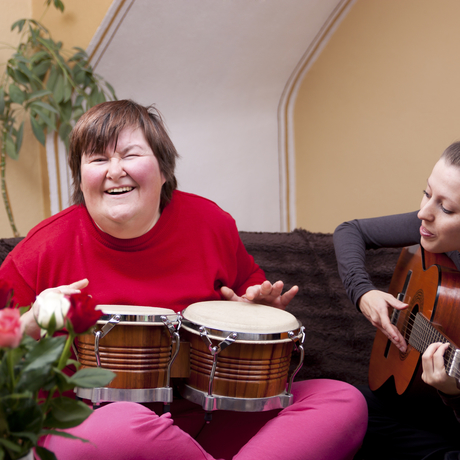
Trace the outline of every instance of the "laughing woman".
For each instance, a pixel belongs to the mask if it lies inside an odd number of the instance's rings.
[[[131,101],[101,103],[82,116],[71,135],[69,160],[74,182],[73,206],[39,224],[9,255],[0,269],[0,277],[8,278],[14,286],[16,300],[22,305],[30,304],[43,290],[56,289],[67,294],[83,290],[94,297],[99,304],[148,305],[180,311],[196,301],[233,300],[255,301],[284,309],[297,292],[297,286],[282,294],[283,284],[280,280],[272,285],[250,255],[245,250],[232,217],[209,200],[176,190],[174,170],[177,153],[166,132],[159,114],[154,108],[145,108]],[[61,460],[84,460],[199,459],[224,458],[278,460],[283,458],[319,460],[351,459],[361,444],[367,422],[367,414],[364,398],[356,389],[345,383],[328,380],[313,380],[293,383],[294,403],[285,409],[258,413],[216,411],[210,424],[205,424],[202,407],[178,398],[171,405],[171,413],[161,414],[139,404],[128,402],[115,402],[99,408],[81,425],[68,431],[91,442],[86,443],[48,435],[42,442]],[[37,303],[24,317],[28,334],[38,338],[39,329],[34,319]]]
[[[334,242],[340,275],[350,298],[368,320],[382,331],[402,352],[406,351],[407,345],[399,330],[389,321],[389,307],[401,310],[408,306],[389,294],[376,290],[365,270],[365,249],[385,247],[402,247],[418,244],[431,253],[446,253],[460,271],[460,143],[456,142],[447,148],[435,166],[427,182],[419,211],[410,213],[370,219],[355,220],[341,224],[334,233]],[[377,460],[381,459],[404,460],[416,459],[445,460],[460,459],[460,390],[456,379],[448,376],[445,370],[443,356],[449,344],[432,343],[422,356],[423,380],[438,391],[439,396],[433,399],[422,397],[409,398],[397,395],[391,379],[374,393],[368,388],[362,389],[369,406],[369,424],[363,447],[358,458]]]

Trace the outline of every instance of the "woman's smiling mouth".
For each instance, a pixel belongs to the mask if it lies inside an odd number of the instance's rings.
[[[116,195],[121,194],[132,191],[135,188],[133,187],[125,186],[127,187],[122,187],[114,188],[107,190],[105,193],[112,195]]]

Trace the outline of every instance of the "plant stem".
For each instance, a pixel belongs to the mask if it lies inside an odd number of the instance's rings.
[[[3,133],[1,149],[0,158],[0,174],[2,194],[4,204],[8,217],[11,228],[13,232],[14,237],[20,237],[19,233],[16,228],[9,198],[7,189],[5,176],[6,166],[6,142],[7,134],[5,130]]]
[[[14,392],[14,389],[16,384],[14,374],[14,367],[13,354],[11,353],[7,353],[7,360],[8,372],[10,376],[11,380],[11,392]]]
[[[69,334],[66,341],[65,346],[60,358],[58,365],[58,369],[61,370],[66,366],[67,361],[69,358],[71,354],[70,349],[72,344],[75,337],[75,335],[70,332],[69,333]]]

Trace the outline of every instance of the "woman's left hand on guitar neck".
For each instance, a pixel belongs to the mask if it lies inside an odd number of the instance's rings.
[[[443,393],[452,396],[460,395],[460,390],[457,386],[457,382],[455,378],[450,376],[446,373],[444,361],[444,352],[449,348],[449,343],[432,343],[426,350],[422,356],[422,362],[423,372],[421,377],[424,382],[432,386]]]

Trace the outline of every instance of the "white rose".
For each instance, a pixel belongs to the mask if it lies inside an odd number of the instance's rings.
[[[60,292],[49,290],[45,290],[37,297],[33,308],[36,313],[38,309],[38,318],[36,314],[36,320],[39,326],[43,329],[47,329],[54,314],[56,324],[55,329],[58,330],[63,328],[65,323],[65,318],[70,307],[70,301]]]

